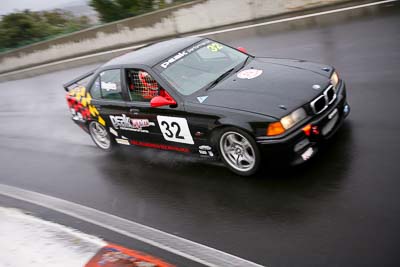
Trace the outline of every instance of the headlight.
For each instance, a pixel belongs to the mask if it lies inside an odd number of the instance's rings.
[[[305,110],[302,108],[300,108],[298,109],[286,116],[281,119],[280,121],[282,125],[286,130],[292,127],[296,124],[301,121],[305,118],[307,117]]]
[[[333,72],[333,74],[332,74],[330,79],[331,81],[332,86],[333,84],[334,89],[338,89],[336,88],[339,82],[339,77],[337,73],[338,72]]]
[[[273,122],[269,124],[266,132],[267,136],[274,136],[282,134],[288,129],[292,127],[296,124],[301,121],[307,117],[307,115],[304,109],[303,108],[299,108],[293,112],[288,115],[284,117],[279,121]]]

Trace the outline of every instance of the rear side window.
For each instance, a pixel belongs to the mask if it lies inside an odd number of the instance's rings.
[[[121,88],[121,73],[119,68],[114,70],[109,70],[101,72],[93,84],[91,88],[91,93],[92,97],[97,99],[101,98],[111,100],[123,100]]]

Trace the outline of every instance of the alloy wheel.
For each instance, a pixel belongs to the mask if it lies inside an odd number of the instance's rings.
[[[105,150],[108,150],[111,146],[111,141],[108,133],[104,126],[99,123],[95,121],[94,121],[90,123],[89,128],[90,133],[96,145]]]
[[[222,155],[227,163],[233,168],[240,172],[246,172],[250,170],[255,166],[256,160],[256,156],[255,151],[251,143],[246,137],[239,133],[231,131],[228,131],[223,134],[220,139],[220,150]]]

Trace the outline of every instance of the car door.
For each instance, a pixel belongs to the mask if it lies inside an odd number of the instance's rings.
[[[125,138],[125,141],[121,141],[126,134],[130,132],[127,126],[127,113],[126,94],[123,89],[121,73],[121,69],[117,68],[118,69],[110,69],[101,71],[95,79],[90,89],[92,99],[91,103],[96,107],[101,117],[105,120],[108,130],[118,143],[128,143],[128,138]]]
[[[137,130],[130,135],[132,139],[131,144],[156,148],[167,150],[173,150],[183,152],[189,152],[194,146],[193,134],[190,130],[189,126],[183,106],[179,104],[174,106],[151,107],[151,99],[159,95],[161,91],[168,92],[163,88],[159,84],[153,77],[153,73],[147,69],[133,68],[128,68],[124,70],[125,78],[128,89],[129,100],[128,104],[129,110],[129,115],[137,126]]]

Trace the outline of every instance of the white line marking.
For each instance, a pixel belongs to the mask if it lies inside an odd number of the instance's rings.
[[[397,0],[386,0],[365,4],[342,8],[326,11],[309,14],[271,21],[249,25],[245,26],[235,27],[223,30],[213,31],[199,34],[191,35],[187,35],[190,37],[198,37],[215,34],[228,32],[246,29],[285,22],[297,20],[329,14],[335,13],[367,7],[389,3],[399,1]],[[143,43],[145,44],[131,46],[123,48],[91,54],[83,56],[67,59],[49,63],[28,68],[20,70],[13,71],[0,74],[0,77],[8,75],[16,74],[22,72],[29,71],[46,67],[59,64],[66,63],[78,60],[110,54],[111,53],[127,51],[137,49],[144,46],[149,43]]]
[[[0,194],[16,199],[32,203],[88,222],[141,241],[146,243],[207,266],[216,267],[261,267],[263,266],[215,249],[153,228],[113,215],[88,207],[61,199],[7,185],[0,184]]]

